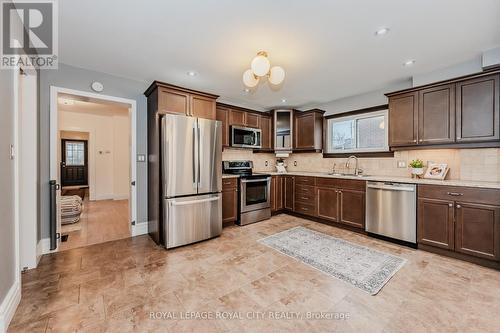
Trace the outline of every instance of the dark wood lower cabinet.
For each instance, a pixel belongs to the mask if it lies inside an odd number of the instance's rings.
[[[418,201],[418,227],[417,236],[419,244],[424,244],[441,248],[453,250],[454,248],[454,205],[453,201],[425,198],[420,198]]]
[[[418,185],[418,245],[424,249],[493,267],[500,268],[500,204],[500,190],[432,185]]]
[[[317,204],[317,213],[318,217],[331,221],[335,222],[339,222],[338,209],[338,189],[322,188],[316,188]]]
[[[476,204],[457,202],[456,207],[456,229],[455,250],[462,253],[493,260],[500,260],[500,206]]]
[[[283,210],[283,177],[278,175],[276,176],[272,176],[271,183],[271,212],[277,212]]]
[[[231,178],[229,179],[223,179],[222,196],[222,221],[224,226],[230,225],[237,221],[238,217],[238,199],[239,199],[237,187],[237,178]]]
[[[283,199],[284,205],[284,209],[292,211],[294,210],[294,187],[295,183],[294,176],[282,176],[284,177],[283,182],[283,193],[284,197]]]
[[[349,190],[343,189],[339,191],[339,204],[340,212],[339,216],[340,218],[339,222],[345,224],[358,228],[365,229],[365,192],[359,191]]]

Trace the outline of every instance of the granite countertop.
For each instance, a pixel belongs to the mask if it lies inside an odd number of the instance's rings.
[[[239,175],[229,174],[223,174],[222,177],[223,179],[232,178],[239,178]]]
[[[436,185],[457,186],[469,187],[484,188],[500,189],[500,182],[469,181],[467,180],[443,180],[421,179],[415,179],[408,177],[380,176],[365,176],[361,177],[345,175],[330,175],[327,173],[298,171],[291,171],[285,174],[267,171],[258,171],[261,172],[273,175],[287,175],[302,176],[323,177],[328,178],[351,179],[371,181],[375,181],[396,182],[401,183],[424,184]]]

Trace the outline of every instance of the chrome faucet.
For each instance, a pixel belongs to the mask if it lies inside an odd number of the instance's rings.
[[[350,160],[353,158],[355,161],[354,175],[356,175],[357,176],[360,172],[362,170],[358,169],[358,158],[356,156],[352,155],[350,156],[349,156],[347,160],[345,165],[347,170],[349,170],[350,166]]]

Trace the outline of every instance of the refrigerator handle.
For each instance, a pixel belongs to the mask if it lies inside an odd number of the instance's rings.
[[[201,130],[198,120],[197,123],[197,129],[198,133],[197,133],[198,151],[198,173],[197,177],[198,181],[198,188],[201,188],[201,174],[200,157],[202,146],[200,142],[201,134]]]
[[[193,188],[197,188],[196,171],[196,165],[198,161],[197,156],[196,146],[197,140],[196,132],[197,122],[194,122],[192,130],[193,138],[192,143],[193,141],[192,148],[192,168],[193,184]]]

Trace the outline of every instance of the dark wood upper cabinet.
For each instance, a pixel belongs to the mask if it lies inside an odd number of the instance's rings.
[[[455,250],[462,253],[493,260],[500,260],[500,206],[496,206],[461,202],[457,202],[455,206],[456,208],[456,227]]]
[[[272,149],[272,119],[269,115],[265,114],[267,115],[262,115],[260,118],[261,140],[262,149],[264,150],[268,150]]]
[[[229,126],[246,126],[246,112],[241,110],[239,110],[231,109],[229,113]]]
[[[246,114],[245,125],[246,126],[248,127],[259,128],[260,122],[260,115],[252,113],[247,112]]]
[[[424,89],[419,91],[418,104],[418,126],[419,130],[418,139],[418,144],[432,144],[453,143],[455,139],[455,84],[450,84]]]
[[[323,118],[324,110],[315,109],[314,110],[302,111],[304,112],[296,111],[294,113],[293,150],[313,150],[320,151],[322,148],[323,126]]]
[[[429,198],[418,198],[418,222],[417,235],[418,243],[446,249],[450,250],[454,250],[454,202],[449,200],[445,200]]]
[[[389,146],[411,146],[417,144],[418,136],[418,92],[412,92],[404,94],[389,97]]]
[[[216,120],[216,103],[214,99],[202,96],[194,95],[190,95],[190,116],[202,118]]]
[[[464,77],[387,94],[389,101],[389,146],[396,149],[411,148],[415,146],[432,146],[468,148],[483,147],[500,147],[500,77],[499,70],[471,75]]]
[[[189,113],[189,107],[190,95],[184,92],[166,88],[160,88],[158,95],[158,112],[163,113],[178,113],[188,115]]]
[[[221,121],[222,125],[222,146],[225,147],[229,146],[229,130],[228,121],[229,113],[229,109],[217,105],[216,110],[216,120],[217,120]]]
[[[456,128],[456,142],[497,141],[500,139],[500,133],[499,129],[500,123],[500,103],[499,99],[500,91],[500,74],[494,75],[458,82],[456,86],[456,113],[457,117]]]

